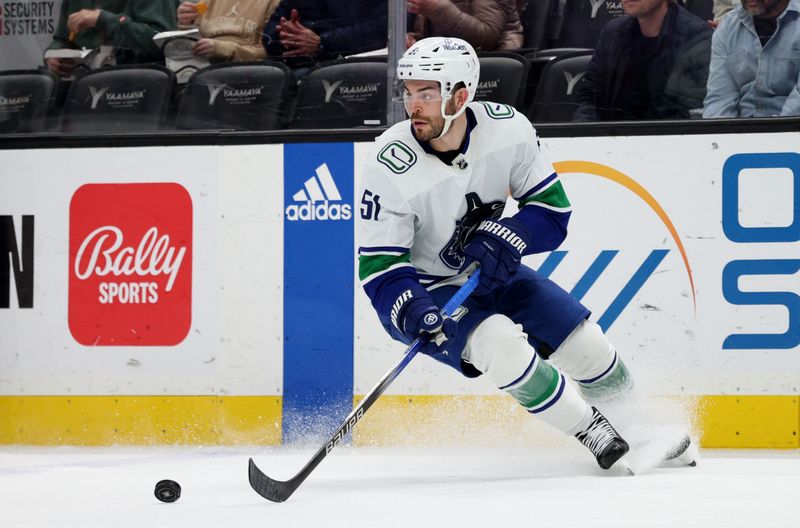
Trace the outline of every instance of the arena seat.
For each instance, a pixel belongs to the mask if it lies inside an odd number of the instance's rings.
[[[510,52],[496,51],[498,52],[482,52],[478,53],[480,64],[480,78],[475,100],[482,100],[511,105],[517,108],[523,103],[529,70],[528,61],[521,55]]]
[[[254,131],[279,129],[285,124],[287,100],[294,87],[294,76],[284,64],[271,61],[252,61],[215,64],[199,70],[191,76],[180,98],[175,128],[184,129],[228,129]]]
[[[53,105],[58,84],[58,80],[56,76],[44,70],[12,70],[0,73],[0,133],[31,133],[45,131],[48,125],[49,112]]]
[[[311,129],[352,128],[358,127],[382,126],[386,123],[387,103],[387,64],[385,55],[373,57],[355,57],[322,63],[312,69],[299,81],[296,106],[291,124],[292,128]]]
[[[527,85],[525,91],[525,100],[520,110],[530,117],[534,97],[536,93],[536,88],[545,67],[551,62],[561,57],[584,54],[592,54],[593,50],[589,48],[549,48],[524,55],[530,66]]]
[[[171,100],[174,87],[174,73],[158,65],[125,65],[92,70],[76,78],[73,82],[66,99],[62,129],[67,132],[134,132],[158,130],[164,126]]]
[[[570,122],[576,106],[577,89],[593,55],[589,53],[578,53],[559,57],[549,62],[544,68],[534,96],[530,118],[533,123],[554,122]]]

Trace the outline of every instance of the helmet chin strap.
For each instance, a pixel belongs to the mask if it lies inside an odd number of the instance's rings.
[[[441,133],[435,140],[441,139],[448,131],[453,121],[459,117],[466,110],[467,104],[465,103],[455,114],[451,115],[446,115],[446,105],[449,98],[443,97],[441,105],[440,112],[444,120],[444,125]]]

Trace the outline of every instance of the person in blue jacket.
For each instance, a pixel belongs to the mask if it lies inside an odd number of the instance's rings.
[[[710,71],[703,115],[707,118],[793,116],[800,115],[800,0],[753,0],[744,1],[723,19],[713,37]]]

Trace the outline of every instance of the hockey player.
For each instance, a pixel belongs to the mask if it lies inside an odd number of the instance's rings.
[[[574,436],[592,452],[601,468],[609,468],[629,450],[628,444],[601,413],[584,400],[625,394],[631,387],[630,373],[597,324],[588,320],[590,311],[556,284],[520,263],[523,256],[557,249],[566,236],[571,206],[557,174],[542,152],[535,131],[527,118],[508,105],[473,101],[479,80],[479,61],[471,45],[461,39],[436,37],[420,40],[407,50],[397,64],[397,77],[403,84],[403,102],[410,119],[395,125],[377,138],[363,169],[360,214],[357,219],[360,279],[385,329],[394,338],[407,344],[425,333],[432,337],[422,352],[472,378],[485,374],[529,411],[557,429]],[[480,284],[450,319],[441,317],[439,310],[476,265],[481,265]],[[509,193],[520,207],[513,216],[500,218]],[[576,386],[566,381],[565,374],[577,382]]]

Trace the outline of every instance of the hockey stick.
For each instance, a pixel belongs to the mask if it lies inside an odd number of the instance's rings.
[[[251,486],[259,495],[273,502],[282,502],[287,500],[321,462],[342,440],[353,428],[373,404],[411,361],[428,339],[428,337],[416,339],[407,349],[403,356],[395,366],[383,376],[368,394],[364,398],[349,414],[336,431],[303,468],[293,477],[286,481],[278,481],[267,476],[257,467],[252,458],[249,459],[249,481]],[[476,270],[446,304],[442,310],[443,315],[451,315],[476,287],[479,280],[480,270]]]

